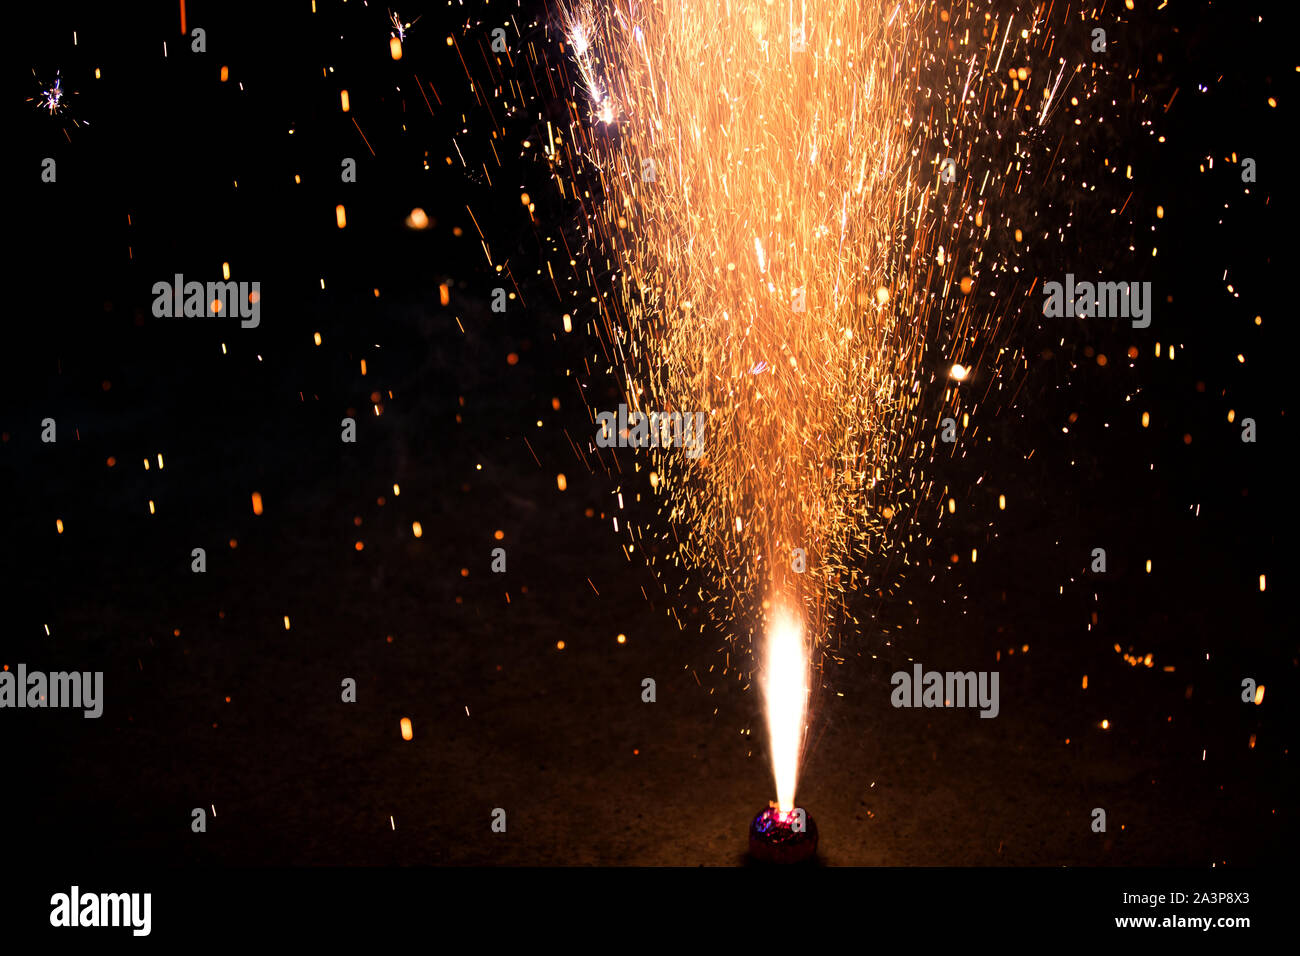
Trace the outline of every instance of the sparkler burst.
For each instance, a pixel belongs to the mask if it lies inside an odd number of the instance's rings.
[[[806,655],[824,656],[848,589],[886,587],[882,558],[906,545],[913,513],[930,491],[924,465],[937,446],[917,438],[922,414],[964,414],[955,383],[981,369],[991,390],[1015,350],[994,347],[1002,322],[1016,282],[1002,279],[1017,251],[986,244],[985,204],[991,196],[1016,196],[1014,153],[1051,110],[1065,67],[1021,113],[1023,69],[1008,83],[998,78],[1004,56],[1024,56],[1039,35],[1035,22],[1013,33],[1014,15],[969,9],[959,17],[918,2],[701,3],[658,1],[568,7],[563,19],[587,108],[575,108],[573,153],[552,152],[558,176],[598,169],[584,213],[614,276],[598,301],[604,354],[617,369],[630,408],[706,413],[705,454],[695,461],[660,447],[651,454],[678,556],[709,578],[718,616],[740,628],[773,607],[783,609],[767,624],[767,687],[777,667],[808,668],[785,636],[807,621]],[[791,804],[804,709],[782,705],[779,719],[799,721],[794,728],[770,727],[782,808]],[[981,270],[997,275],[979,306],[972,292]],[[938,367],[963,371],[936,385]]]
[[[901,221],[919,185],[909,177],[903,94],[911,47],[907,18],[851,3],[821,4],[807,30],[807,52],[795,52],[787,8],[740,3],[718,10],[697,4],[661,3],[628,7],[582,8],[570,18],[575,57],[596,118],[618,121],[617,137],[587,141],[600,166],[604,201],[591,211],[591,225],[619,263],[618,300],[605,310],[606,333],[633,408],[702,411],[707,415],[706,454],[695,464],[661,451],[656,462],[671,521],[686,528],[683,550],[691,564],[708,568],[733,599],[787,597],[810,619],[819,620],[854,547],[882,530],[889,464],[899,459],[916,393],[908,391],[920,354],[921,323],[908,298],[889,293],[900,282]],[[805,574],[791,571],[795,548],[805,554]],[[747,608],[737,603],[730,616],[742,619]]]
[[[58,117],[61,124],[71,123],[75,128],[84,125],[70,110],[72,99],[78,92],[64,87],[60,70],[56,72],[53,83],[42,82],[34,68],[31,73],[36,80],[39,92],[36,96],[27,98],[27,102],[33,103],[36,109],[51,117]],[[68,137],[67,126],[63,125],[63,134]]]
[[[49,88],[42,91],[39,100],[40,108],[47,109],[52,116],[62,108],[63,92],[61,85],[61,77],[56,76],[55,82]]]
[[[29,98],[28,102],[34,102],[37,109],[43,110],[52,116],[66,111],[67,105],[65,100],[66,92],[62,85],[61,71],[57,71],[53,83],[47,85],[39,81],[40,91],[36,97]],[[37,75],[33,70],[33,76]]]
[[[405,41],[407,33],[421,17],[417,16],[414,21],[404,22],[400,14],[390,8],[388,14],[391,25],[391,33],[393,37],[399,41]]]

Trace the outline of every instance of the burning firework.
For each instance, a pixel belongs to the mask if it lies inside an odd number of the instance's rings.
[[[563,67],[529,44],[535,91],[568,89],[567,123],[547,122],[541,146],[559,194],[580,208],[580,253],[567,234],[548,241],[560,256],[546,267],[565,304],[564,332],[581,325],[596,335],[598,349],[584,360],[586,378],[612,373],[633,416],[699,414],[707,424],[703,454],[679,455],[666,442],[650,447],[649,485],[662,520],[646,528],[616,517],[614,527],[661,572],[647,539],[658,539],[692,583],[675,583],[683,600],[697,593],[727,631],[731,649],[721,673],[762,684],[779,813],[791,810],[811,707],[812,675],[838,656],[839,636],[856,624],[850,598],[884,596],[898,583],[910,547],[954,510],[949,489],[937,509],[932,465],[958,451],[941,433],[980,430],[977,415],[1013,404],[1026,367],[1025,343],[1011,337],[1034,281],[1021,263],[1030,222],[1064,239],[1069,220],[1049,220],[1070,136],[1052,126],[1062,107],[1096,93],[1080,76],[1105,67],[1062,58],[1097,11],[1075,18],[1029,2],[990,0],[952,9],[915,0],[884,3],[814,0],[805,3],[561,0]],[[473,88],[529,98],[502,74],[506,60],[483,49],[491,80]]]
[[[811,655],[823,649],[846,588],[858,582],[857,558],[890,549],[892,516],[922,496],[926,481],[914,465],[905,485],[898,480],[903,462],[921,455],[914,442],[928,326],[945,319],[954,329],[949,359],[958,359],[993,318],[949,297],[972,286],[957,270],[973,266],[938,243],[969,218],[964,189],[937,175],[923,149],[936,137],[958,150],[975,73],[972,54],[960,98],[924,83],[953,80],[926,57],[935,42],[923,3],[871,4],[832,0],[791,7],[755,2],[710,5],[664,0],[644,4],[571,8],[564,21],[593,123],[575,125],[576,151],[597,165],[599,201],[587,209],[588,224],[615,263],[617,297],[600,300],[607,353],[620,369],[629,406],[706,412],[712,440],[698,462],[656,452],[656,471],[670,521],[686,531],[679,550],[688,563],[709,573],[728,620],[752,619],[757,606],[779,608],[764,652],[769,725],[781,808],[791,808],[806,705],[791,706],[791,687],[804,688]],[[935,119],[934,95],[946,113]]]
[[[585,5],[568,17],[574,55],[596,119],[618,125],[615,149],[593,138],[589,145],[600,158],[604,202],[592,211],[590,223],[619,261],[620,314],[604,316],[622,367],[629,404],[704,410],[712,439],[698,464],[659,454],[656,464],[672,521],[688,528],[682,551],[690,563],[712,571],[736,621],[760,602],[781,607],[769,632],[764,681],[779,809],[791,810],[805,708],[809,648],[801,621],[813,621],[813,643],[823,637],[828,598],[848,573],[847,563],[862,531],[880,530],[887,472],[902,453],[910,416],[921,326],[910,298],[901,294],[902,220],[918,188],[909,173],[904,87],[909,71],[910,23],[899,11],[844,2],[817,4],[809,21],[793,21],[787,8],[741,2],[719,9],[665,2],[596,11]]]

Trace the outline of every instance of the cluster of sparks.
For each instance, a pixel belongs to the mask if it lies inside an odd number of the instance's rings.
[[[38,99],[38,108],[47,110],[50,115],[56,114],[63,106],[63,95],[61,76],[56,76],[54,83],[42,91]]]
[[[723,10],[672,3],[608,9],[599,21],[588,7],[576,14],[574,49],[597,123],[586,145],[601,167],[602,203],[590,210],[591,226],[618,267],[616,297],[606,298],[601,321],[609,353],[621,370],[630,408],[706,413],[705,454],[696,464],[662,448],[654,465],[671,523],[685,529],[681,552],[689,564],[712,570],[733,620],[744,620],[755,601],[791,600],[813,621],[821,617],[826,597],[850,573],[847,564],[860,531],[881,529],[891,464],[901,457],[912,407],[923,317],[912,314],[912,297],[889,293],[907,281],[902,220],[920,185],[909,176],[903,76],[907,76],[907,19],[869,5],[823,4],[809,32],[814,52],[793,53],[786,8],[738,2]],[[617,119],[617,144],[609,144],[601,125]],[[803,571],[794,571],[796,549],[803,550]]]
[[[39,110],[52,117],[62,115],[66,117],[69,103],[69,92],[64,88],[60,70],[50,84],[37,79],[39,90],[37,95],[28,99]],[[36,76],[35,69],[32,76]]]
[[[1001,65],[1046,55],[1039,20],[972,7],[952,12],[919,2],[652,2],[577,5],[564,11],[568,49],[586,102],[574,101],[570,140],[550,151],[556,176],[572,178],[568,192],[582,197],[585,228],[600,250],[586,263],[599,313],[594,323],[605,361],[617,372],[630,409],[705,413],[705,453],[695,461],[668,447],[653,450],[652,484],[661,496],[676,558],[707,578],[716,613],[739,637],[747,621],[765,633],[760,665],[781,808],[790,809],[809,692],[804,678],[830,645],[849,590],[889,587],[882,559],[907,545],[915,512],[931,494],[924,467],[939,446],[919,425],[951,415],[967,423],[979,400],[962,401],[958,386],[979,370],[987,395],[1012,387],[1015,368],[1002,320],[1014,312],[1015,244],[988,243],[995,204],[1016,199],[1033,134],[1051,115],[1069,69],[1061,60],[1034,85],[1025,66],[1006,73]],[[797,694],[779,671],[795,671]]]

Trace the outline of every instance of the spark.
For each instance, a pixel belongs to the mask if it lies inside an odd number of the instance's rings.
[[[421,17],[416,17],[414,21],[404,22],[399,13],[391,9],[388,10],[390,23],[392,24],[392,35],[400,42],[404,42],[406,38],[406,34]]]
[[[56,114],[63,106],[63,93],[60,76],[56,74],[56,79],[51,86],[43,90],[40,95],[38,108],[47,109],[50,115]]]

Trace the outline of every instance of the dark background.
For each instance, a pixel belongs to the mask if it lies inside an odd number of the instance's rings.
[[[531,225],[518,192],[544,196],[545,167],[520,141],[546,133],[537,113],[493,116],[472,93],[449,34],[480,77],[484,35],[499,22],[562,59],[531,9],[415,6],[402,61],[389,59],[386,7],[309,0],[280,4],[187,4],[189,25],[207,29],[207,53],[190,52],[175,4],[61,5],[13,13],[5,62],[11,178],[0,458],[4,535],[2,664],[106,672],[104,717],[52,710],[0,711],[3,825],[12,851],[94,864],[727,864],[744,862],[745,828],[771,792],[758,697],[720,674],[725,629],[688,604],[673,623],[652,573],[625,557],[610,524],[618,475],[591,473],[573,450],[591,435],[575,375],[592,343],[560,335],[560,307],[545,278],[542,238],[572,214],[548,195]],[[1284,391],[1294,373],[1278,268],[1289,265],[1284,150],[1295,80],[1281,9],[1196,3],[1157,13],[1145,4],[1112,30],[1108,119],[1061,159],[1070,181],[1042,202],[1073,223],[1070,244],[1047,244],[1027,264],[1048,280],[1068,272],[1151,279],[1158,299],[1151,329],[1025,317],[1016,343],[1032,358],[1015,404],[980,424],[987,440],[934,469],[959,501],[891,596],[854,595],[861,629],[848,628],[819,694],[799,797],[820,824],[824,863],[877,865],[1250,864],[1289,861],[1295,849],[1296,632],[1286,612],[1293,500]],[[998,669],[1002,714],[891,709],[888,676],[914,659],[935,670]],[[262,281],[262,323],[153,319],[151,285],[174,274],[215,281],[228,260],[234,280]],[[76,92],[60,117],[36,110],[34,71]],[[1228,153],[1257,157],[1260,181],[1246,192]],[[467,204],[514,282],[489,270]],[[498,284],[520,293],[504,316],[486,308]],[[1132,184],[1107,180],[1101,158],[1136,167]],[[1268,687],[1262,707],[1240,702],[1243,677]],[[1085,575],[1091,548],[1107,548],[1108,574]],[[421,233],[402,226],[416,205],[434,221]],[[342,416],[358,418],[358,443],[339,442]],[[338,182],[343,156],[358,160],[358,183]],[[1238,440],[1243,416],[1259,423],[1258,444]],[[488,572],[495,546],[507,548],[508,573]],[[207,549],[207,574],[190,572],[191,548]],[[508,810],[507,834],[489,831],[492,808]],[[44,156],[57,159],[58,183],[39,182]],[[44,417],[58,421],[58,444],[39,441]],[[1090,832],[1092,808],[1107,809],[1108,833]],[[645,676],[657,679],[658,703],[640,702]],[[209,812],[207,833],[190,832],[194,807]],[[345,677],[357,679],[358,702],[339,702]]]

